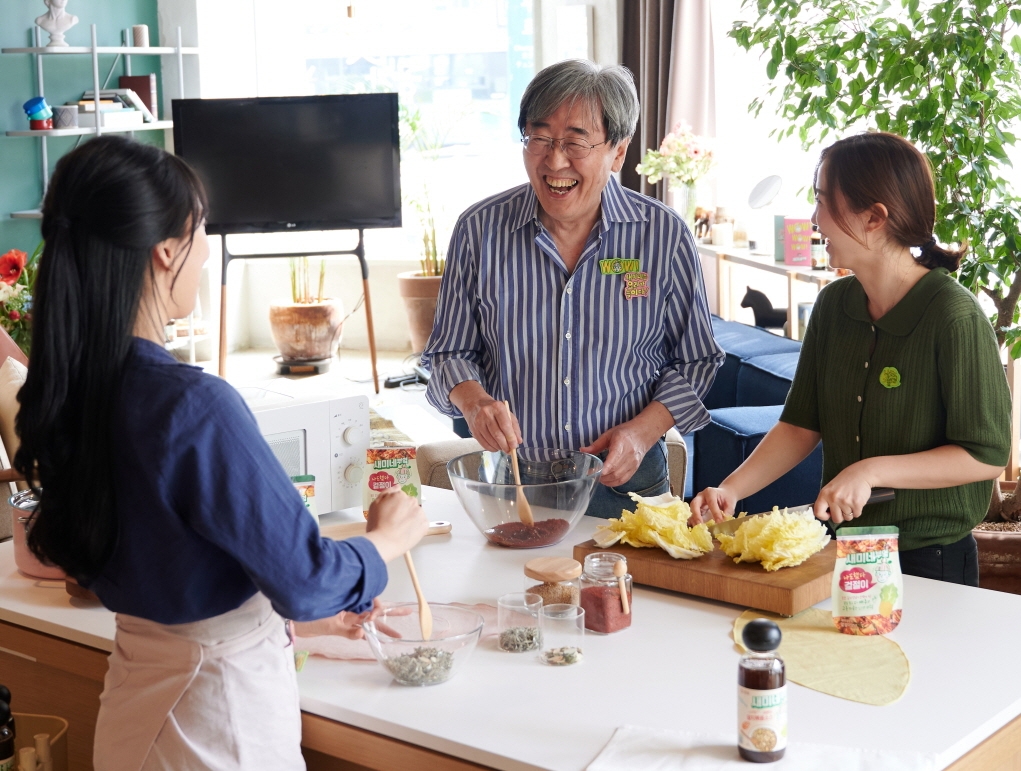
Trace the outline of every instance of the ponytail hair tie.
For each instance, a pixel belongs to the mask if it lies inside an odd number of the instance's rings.
[[[922,251],[928,250],[929,249],[936,245],[936,241],[934,237],[931,237],[920,247]]]

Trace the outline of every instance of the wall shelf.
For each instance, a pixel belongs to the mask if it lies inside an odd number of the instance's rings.
[[[6,136],[13,137],[59,137],[93,135],[97,133],[97,129],[93,127],[41,130],[18,130],[5,132]],[[173,129],[173,122],[164,120],[128,126],[116,127],[102,126],[102,133],[124,133],[137,131]]]
[[[178,47],[146,47],[124,46],[98,46],[94,49],[90,46],[70,46],[66,47],[12,47],[0,49],[0,53],[7,54],[75,55],[92,54],[93,50],[98,54],[151,55],[173,55],[178,53]],[[181,47],[180,52],[185,55],[198,55],[199,49],[195,47]]]
[[[179,95],[184,95],[183,55],[199,55],[198,47],[183,47],[181,28],[177,27],[177,45],[152,47],[122,46],[99,46],[97,42],[97,26],[91,24],[91,46],[50,47],[41,45],[40,27],[32,27],[35,45],[30,47],[10,47],[0,49],[0,54],[35,56],[37,96],[45,96],[43,60],[46,56],[90,56],[95,113],[100,114],[101,86],[99,68],[99,55],[124,56],[125,75],[131,75],[131,57],[137,55],[175,55],[177,59]],[[98,136],[109,133],[132,133],[138,131],[167,130],[174,127],[170,119],[126,126],[103,126],[101,121],[94,127],[84,127],[42,130],[13,130],[4,132],[7,137],[26,137],[38,140],[41,150],[41,178],[43,198],[49,181],[49,167],[48,138]],[[189,347],[189,361],[195,362],[195,342],[206,336],[196,336],[192,328],[187,337],[177,339],[169,345],[174,348]],[[10,212],[11,219],[41,220],[42,216],[39,209]],[[131,30],[123,30],[126,41]]]

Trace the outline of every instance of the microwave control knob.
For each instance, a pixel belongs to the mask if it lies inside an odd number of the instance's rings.
[[[361,481],[363,474],[363,470],[361,466],[352,464],[347,467],[344,472],[344,478],[349,483],[356,484]]]
[[[344,430],[343,435],[343,440],[349,445],[355,445],[359,443],[362,438],[363,434],[361,427],[357,426],[351,426]]]

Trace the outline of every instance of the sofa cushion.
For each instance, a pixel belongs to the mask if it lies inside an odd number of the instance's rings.
[[[698,492],[710,486],[716,487],[750,455],[766,433],[778,420],[783,408],[781,404],[776,406],[740,407],[711,410],[711,422],[695,435],[694,472],[694,491]],[[814,502],[820,488],[822,469],[822,447],[820,443],[808,457],[792,470],[760,491],[737,503],[737,511],[755,513],[768,510],[775,506],[795,506]]]
[[[742,362],[738,372],[736,402],[736,406],[783,405],[790,389],[797,366],[800,352],[793,352],[771,354],[753,357]]]
[[[737,383],[740,367],[743,361],[758,356],[781,353],[799,353],[801,345],[799,342],[773,334],[762,329],[713,317],[712,321],[714,337],[726,354],[726,361],[717,371],[713,385],[703,401],[707,409],[737,406]]]

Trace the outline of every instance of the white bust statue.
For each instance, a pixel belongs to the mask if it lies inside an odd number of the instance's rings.
[[[79,22],[79,18],[66,12],[67,0],[43,0],[49,10],[36,19],[36,24],[51,36],[47,47],[64,47],[69,46],[65,40],[64,33]]]

